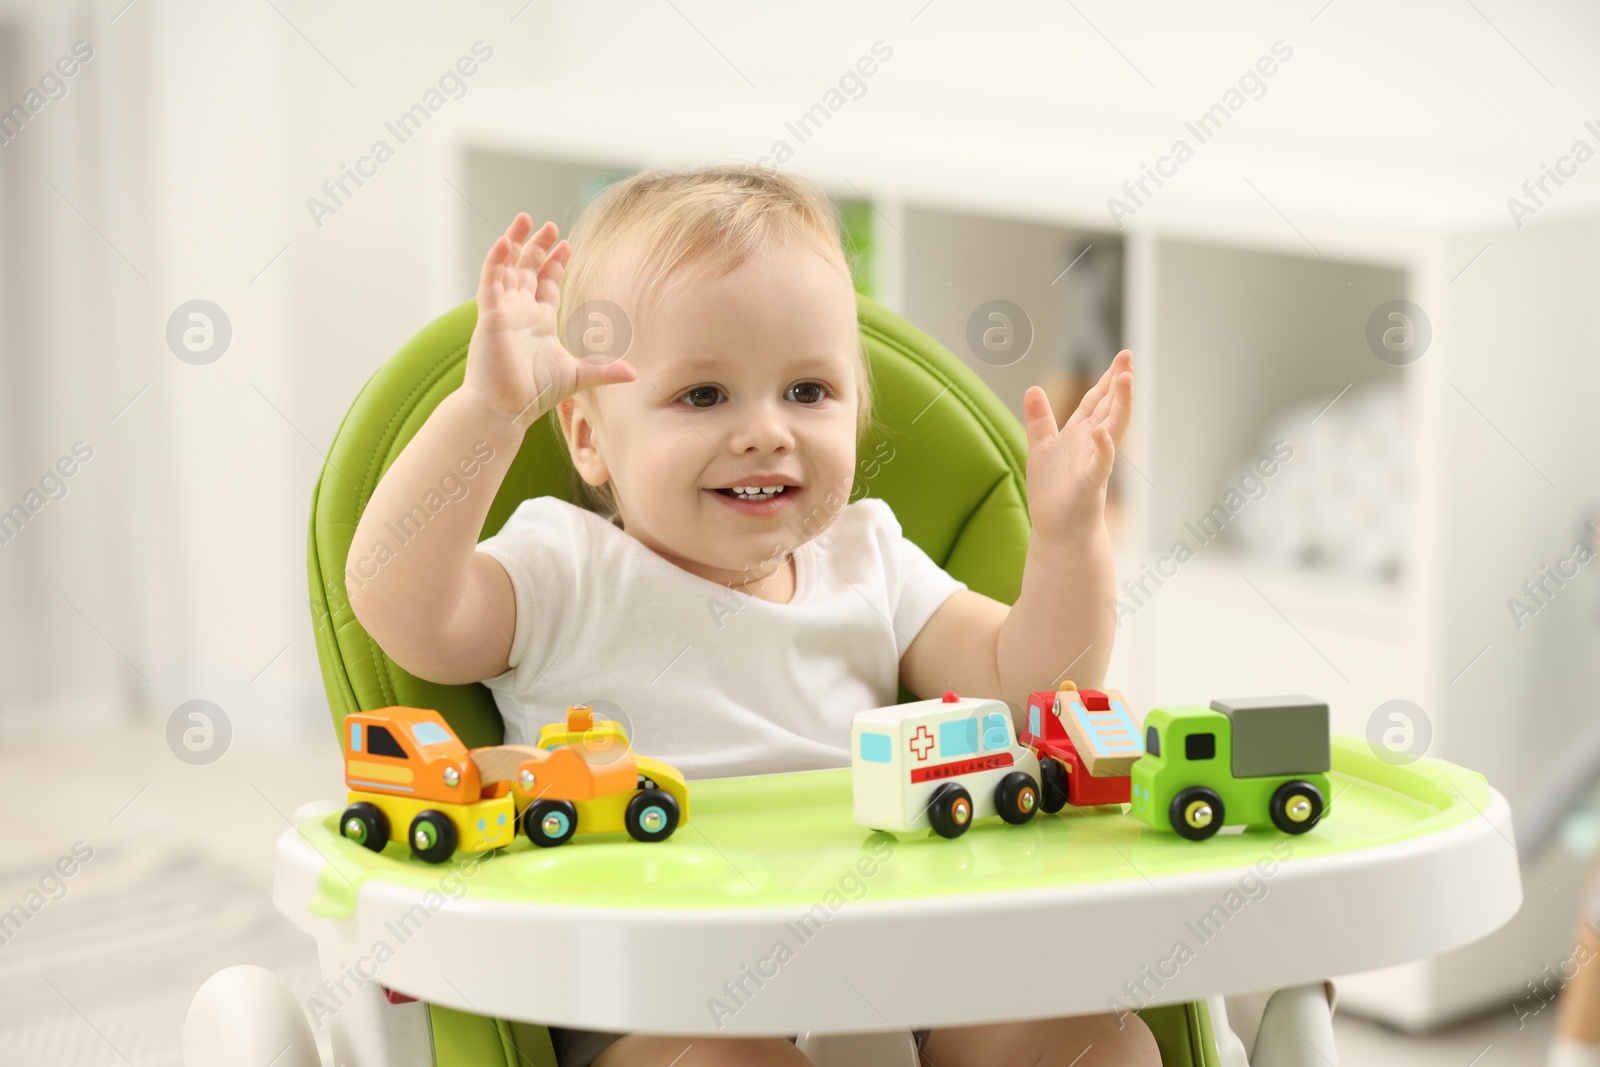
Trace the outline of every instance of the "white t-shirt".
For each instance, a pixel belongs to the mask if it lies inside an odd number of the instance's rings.
[[[822,535],[802,543],[794,552],[796,589],[789,604],[764,601],[677,567],[601,516],[555,497],[539,497],[521,503],[500,532],[478,546],[504,566],[515,590],[516,619],[509,671],[487,681],[504,719],[507,743],[532,743],[544,723],[564,722],[567,704],[591,703],[599,716],[621,719],[637,752],[672,763],[690,779],[848,766],[851,719],[857,711],[894,704],[898,699],[899,661],[920,629],[950,594],[967,586],[944,571],[904,535],[887,502],[868,497],[847,505]]]

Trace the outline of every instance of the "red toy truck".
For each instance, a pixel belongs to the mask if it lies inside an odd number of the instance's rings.
[[[1071,681],[1063,682],[1057,691],[1036,692],[1029,694],[1025,728],[1018,739],[1039,757],[1041,776],[1040,808],[1047,813],[1059,812],[1064,805],[1085,806],[1131,803],[1131,780],[1127,767],[1141,750],[1137,724],[1133,720],[1120,691],[1078,690]],[[1069,732],[1062,714],[1077,711],[1080,728],[1086,720],[1106,750],[1114,754],[1126,748],[1132,755],[1105,755],[1095,761],[1099,775],[1093,774]]]

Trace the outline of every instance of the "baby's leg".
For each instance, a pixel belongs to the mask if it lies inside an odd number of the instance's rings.
[[[749,1038],[664,1036],[633,1033],[618,1039],[594,1060],[593,1067],[810,1067],[810,1060],[786,1037],[753,1037]]]
[[[920,1057],[925,1067],[1010,1067],[1019,1064],[1052,1067],[1161,1067],[1161,1058],[1153,1036],[1141,1018],[1133,1014],[1105,1014],[933,1029]]]

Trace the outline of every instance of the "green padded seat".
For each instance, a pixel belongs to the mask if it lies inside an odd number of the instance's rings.
[[[858,294],[858,313],[873,382],[873,427],[858,453],[856,498],[868,494],[889,502],[906,534],[935,561],[974,590],[1011,604],[1020,588],[1030,529],[1025,494],[1026,438],[1016,418],[960,359],[902,318]],[[347,601],[343,573],[356,524],[381,476],[441,400],[460,385],[477,310],[473,300],[437,317],[376,371],[352,405],[336,435],[313,493],[309,537],[310,598],[320,665],[336,729],[351,711],[401,705],[437,708],[468,747],[501,743],[504,728],[493,697],[482,684],[442,685],[418,679],[394,664],[360,626]],[[433,1006],[431,1010],[437,1067],[554,1067],[545,1028],[487,1019]],[[523,500],[544,494],[575,502],[573,475],[552,413],[531,426],[485,521],[482,538],[494,534]],[[1210,1026],[1203,1003],[1144,1011],[1168,1067],[1211,1067]],[[900,700],[913,699],[902,686]]]

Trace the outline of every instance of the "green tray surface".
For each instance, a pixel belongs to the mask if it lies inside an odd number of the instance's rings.
[[[1491,793],[1482,775],[1436,759],[1396,767],[1377,758],[1362,739],[1333,735],[1331,782],[1333,798],[1323,819],[1310,833],[1292,837],[1268,828],[1221,834],[1200,843],[1146,827],[1117,807],[1064,810],[1015,827],[989,817],[950,841],[928,832],[895,836],[866,830],[853,821],[849,768],[691,781],[691,818],[669,841],[646,845],[619,833],[578,836],[562,847],[539,849],[522,837],[505,849],[475,857],[459,852],[452,862],[433,867],[411,856],[402,841],[376,854],[338,836],[337,812],[301,823],[299,833],[330,862],[322,866],[311,911],[337,918],[351,913],[360,883],[377,878],[455,897],[510,900],[561,906],[663,909],[746,908],[816,904],[835,892],[849,900],[907,901],[967,894],[1141,880],[1297,860],[1376,847],[1434,834],[1481,815]]]

